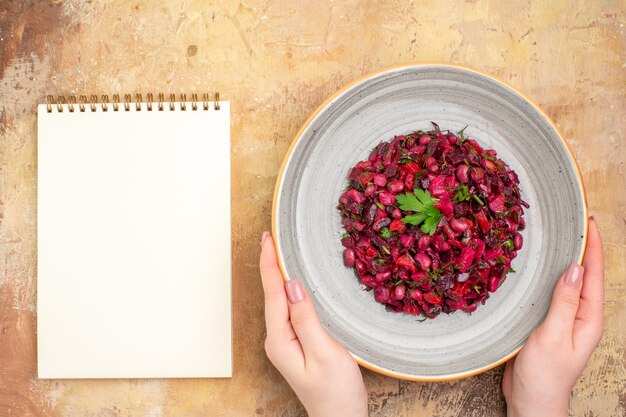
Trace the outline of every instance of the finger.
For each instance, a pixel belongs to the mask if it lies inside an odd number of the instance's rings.
[[[548,334],[556,340],[563,340],[564,337],[571,342],[574,322],[577,312],[579,306],[582,283],[583,268],[579,265],[575,264],[571,264],[557,283],[554,290],[551,305],[546,318],[543,324],[545,331],[543,334]]]
[[[584,262],[585,270],[581,295],[580,305],[577,313],[574,331],[574,339],[575,347],[583,350],[590,355],[600,341],[603,332],[604,312],[604,280],[603,247],[601,237],[596,222],[590,219],[589,228],[589,232]]]
[[[286,341],[293,338],[294,334],[293,330],[289,321],[289,313],[283,278],[282,274],[277,264],[275,251],[272,237],[266,232],[263,236],[261,245],[262,249],[260,259],[260,269],[265,298],[265,318],[268,338],[276,338],[279,342]]]
[[[289,311],[291,324],[302,346],[306,358],[322,358],[333,347],[335,342],[326,332],[323,328],[318,318],[313,302],[301,283],[297,280],[289,280],[285,286],[289,300]]]
[[[515,363],[516,357],[515,357],[506,362],[505,370],[503,375],[502,384],[502,390],[508,402],[511,390],[513,374],[514,365]]]
[[[600,234],[595,220],[590,220],[587,247],[583,264],[585,270],[579,310],[576,318],[580,320],[597,324],[602,325],[603,319],[604,295],[604,275],[603,246]]]

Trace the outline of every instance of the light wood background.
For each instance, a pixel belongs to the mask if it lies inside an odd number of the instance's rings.
[[[606,327],[603,340],[575,388],[571,403],[572,416],[621,416],[626,413],[625,374],[626,287],[625,282],[626,235],[625,122],[625,2],[617,0],[502,1],[498,0],[358,1],[343,0],[271,1],[205,1],[3,0],[0,9],[0,416],[147,416],[304,416],[304,409],[264,355],[263,299],[258,268],[260,232],[269,228],[272,193],[278,167],[298,127],[325,98],[351,79],[383,66],[411,61],[457,62],[492,74],[532,97],[555,122],[578,159],[586,185],[590,209],[602,229],[606,250]],[[108,380],[39,381],[36,377],[36,106],[47,94],[186,93],[217,90],[232,103],[233,276],[235,376],[229,380]],[[505,408],[500,389],[502,367],[466,380],[441,384],[404,382],[364,371],[373,416],[504,416]]]

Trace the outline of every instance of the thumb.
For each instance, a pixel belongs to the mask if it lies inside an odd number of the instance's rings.
[[[571,337],[576,314],[578,310],[582,285],[583,267],[575,263],[570,265],[556,285],[553,295],[552,302],[546,319],[543,325],[548,333],[560,337]]]
[[[322,355],[334,342],[323,328],[316,313],[315,307],[310,297],[302,285],[298,280],[293,279],[286,282],[285,286],[289,301],[289,311],[291,324],[299,340],[306,357],[314,356],[318,357]]]

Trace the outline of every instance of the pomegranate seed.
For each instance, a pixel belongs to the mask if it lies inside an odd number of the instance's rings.
[[[344,264],[347,267],[352,267],[355,265],[356,255],[354,250],[349,248],[344,250],[343,254]]]
[[[417,271],[411,275],[411,280],[420,283],[426,279],[427,275],[425,272],[421,271]]]
[[[471,313],[476,310],[477,306],[477,304],[476,303],[468,305],[464,310],[465,312],[470,313]]]
[[[471,177],[473,181],[478,182],[482,182],[484,175],[484,170],[480,168],[473,168],[471,171]]]
[[[422,301],[422,291],[416,288],[409,293],[410,298],[411,298],[419,302],[420,301]]]
[[[425,271],[431,266],[432,262],[429,256],[423,253],[418,253],[415,255],[415,259],[418,263],[423,271]]]
[[[492,276],[489,278],[489,282],[488,291],[491,292],[495,292],[497,289],[499,285],[500,279],[496,276]]]
[[[404,285],[400,285],[395,288],[395,293],[394,295],[396,300],[400,300],[404,299],[405,295],[406,288]]]
[[[425,251],[430,246],[431,238],[429,235],[422,235],[418,240],[417,246],[418,250],[423,251]]]
[[[514,249],[516,250],[520,250],[523,244],[523,236],[519,233],[515,233],[513,240]]]
[[[424,135],[419,138],[419,145],[426,145],[431,141],[431,137],[427,136]]]
[[[455,230],[459,232],[463,232],[469,229],[469,224],[465,221],[461,219],[452,219],[450,223],[450,226]]]
[[[469,166],[465,165],[459,165],[456,170],[456,176],[458,180],[462,183],[467,183],[469,180],[468,174],[469,168]]]
[[[391,271],[384,271],[386,272],[381,272],[377,273],[375,277],[377,282],[383,282],[387,280],[391,275]]]

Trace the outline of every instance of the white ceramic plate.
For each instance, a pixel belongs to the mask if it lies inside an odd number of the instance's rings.
[[[277,181],[273,211],[273,229],[280,265],[286,279],[299,278],[311,294],[321,321],[331,335],[349,350],[361,365],[381,373],[404,379],[434,381],[461,378],[490,369],[515,355],[546,314],[555,282],[569,263],[582,260],[587,232],[587,212],[583,184],[576,164],[569,150],[548,118],[526,98],[493,78],[471,70],[447,65],[408,65],[384,69],[365,76],[338,91],[315,111],[300,130],[286,156]],[[512,264],[518,273],[509,275],[498,291],[471,315],[459,312],[420,322],[414,316],[387,311],[358,281],[352,270],[343,266],[340,216],[336,207],[351,167],[368,156],[372,148],[381,141],[388,141],[395,135],[431,129],[430,121],[436,121],[441,128],[457,131],[467,125],[466,136],[476,138],[484,147],[492,149],[519,174],[522,196],[530,205],[525,214],[524,246]]]

